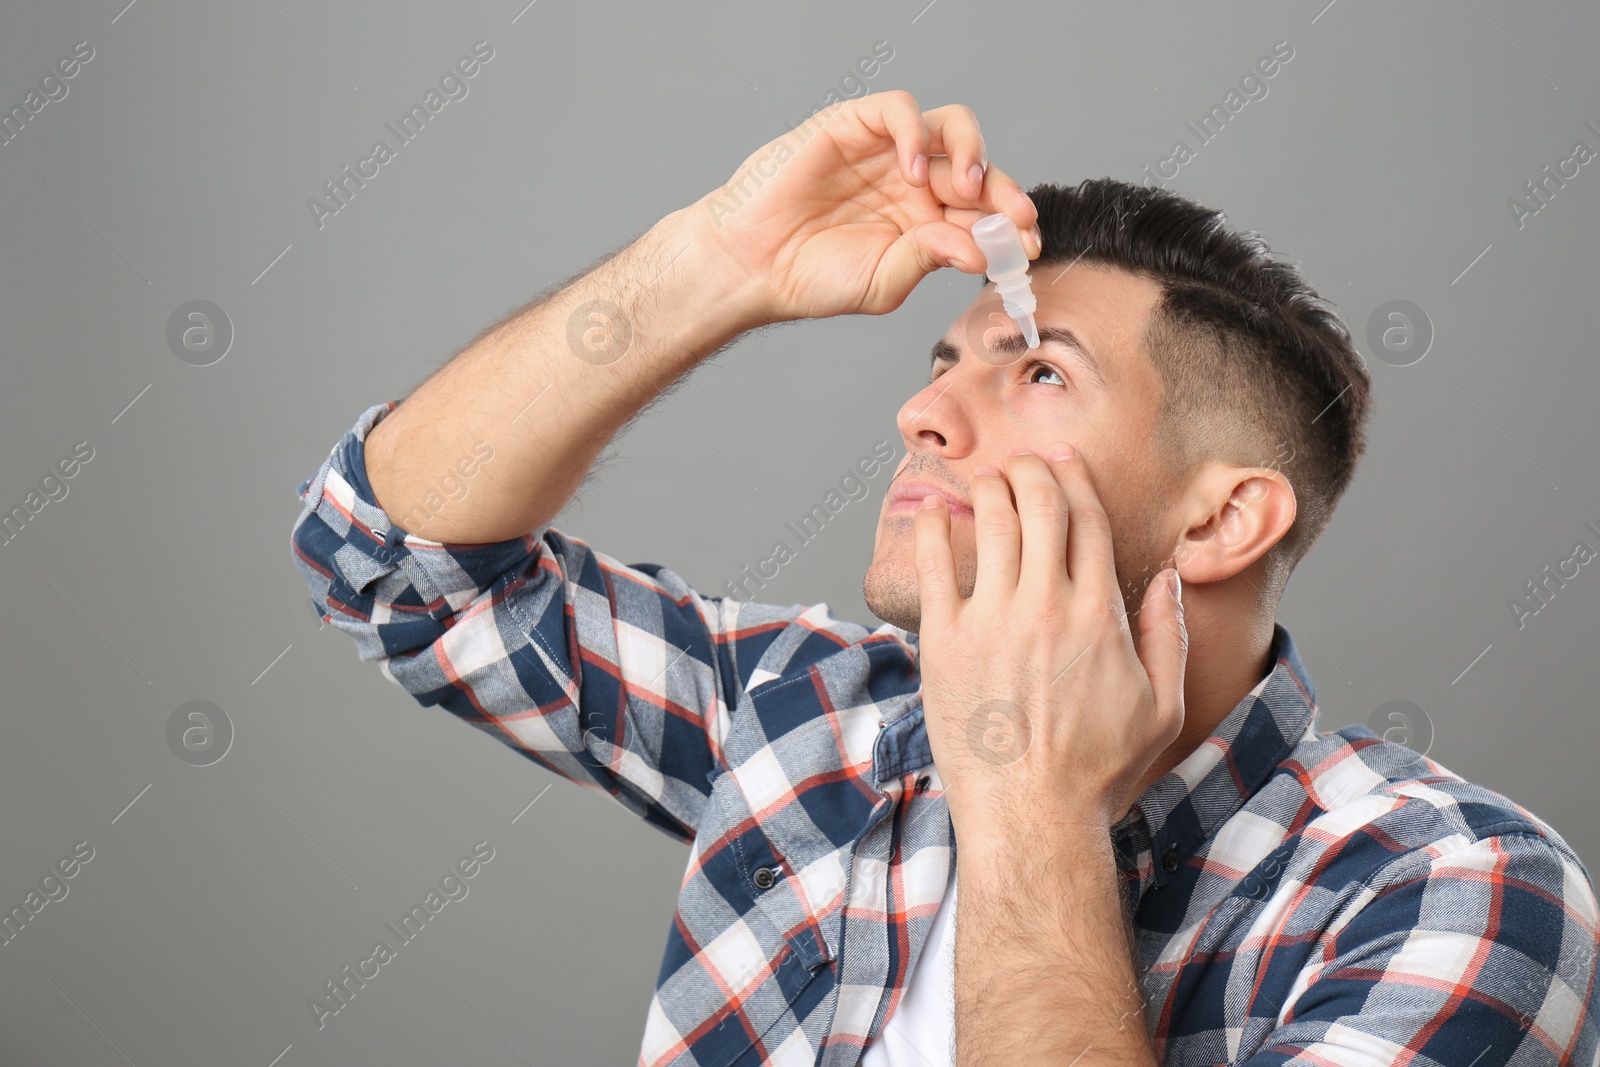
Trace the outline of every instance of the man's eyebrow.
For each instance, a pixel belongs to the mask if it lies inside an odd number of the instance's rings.
[[[1097,360],[1082,343],[1075,333],[1066,327],[1049,325],[1038,327],[1041,344],[1055,342],[1067,348],[1075,362],[1102,388],[1107,387],[1106,378]],[[1018,332],[996,338],[989,344],[990,352],[999,355],[1019,355],[1030,351],[1022,334]],[[930,365],[942,360],[953,363],[960,363],[960,351],[956,346],[941,338],[932,345]]]

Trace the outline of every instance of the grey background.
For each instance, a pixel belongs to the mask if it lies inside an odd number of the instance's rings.
[[[1378,397],[1369,453],[1330,530],[1299,570],[1281,607],[1319,686],[1324,729],[1364,721],[1387,700],[1414,700],[1432,725],[1431,757],[1533,809],[1593,860],[1600,565],[1590,565],[1519,632],[1507,602],[1600,520],[1594,326],[1600,161],[1587,166],[1519,231],[1505,201],[1600,124],[1594,4],[1443,3],[1013,4],[955,0],[814,4],[485,2],[321,5],[301,0],[8,4],[0,18],[0,107],[10,109],[81,39],[96,55],[0,155],[5,389],[0,390],[0,506],[12,507],[81,439],[96,456],[0,555],[6,707],[0,758],[0,902],[8,911],[81,839],[96,856],[0,955],[0,1063],[17,1064],[632,1063],[687,851],[600,795],[559,780],[437,709],[422,709],[314,618],[287,546],[299,484],[368,404],[402,396],[489,322],[723,181],[746,156],[809,114],[879,39],[895,52],[867,89],[907,88],[924,107],[970,104],[983,123],[991,158],[1027,185],[1109,174],[1134,179],[1281,39],[1295,57],[1172,182],[1301,261],[1362,339],[1372,311],[1393,298],[1420,304],[1437,334],[1427,358],[1403,368],[1370,357]],[[891,315],[794,324],[747,339],[634,426],[559,525],[624,561],[666,563],[707,593],[768,552],[773,539],[882,437],[903,454],[894,412],[925,378],[928,347],[973,296],[974,279],[944,270]],[[497,850],[470,888],[320,1033],[306,1002],[479,839]],[[885,480],[881,477],[763,592],[775,603],[828,601],[840,616],[874,623],[858,592]],[[481,38],[494,60],[321,231],[305,204]],[[164,341],[168,315],[193,298],[220,304],[237,330],[230,353],[208,368],[180,362]],[[200,769],[175,758],[164,733],[174,708],[196,698],[222,705],[237,733],[225,759]]]

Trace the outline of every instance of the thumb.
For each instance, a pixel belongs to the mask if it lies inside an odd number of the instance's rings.
[[[905,232],[886,249],[875,269],[866,303],[868,313],[896,309],[923,278],[955,259],[958,268],[970,273],[981,273],[986,262],[968,230],[949,221],[929,221],[914,226]]]
[[[1147,586],[1139,613],[1140,638],[1138,656],[1151,682],[1159,714],[1164,718],[1175,719],[1180,729],[1184,710],[1184,680],[1186,668],[1188,637],[1181,599],[1181,585],[1176,568],[1169,568],[1159,573]],[[1175,595],[1171,590],[1174,586],[1180,591]]]

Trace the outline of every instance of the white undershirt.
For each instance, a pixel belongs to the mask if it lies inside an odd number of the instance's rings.
[[[956,878],[953,871],[947,890],[934,919],[926,942],[903,991],[901,1001],[879,1036],[868,1041],[860,1067],[950,1067],[954,1062],[954,1007],[953,964],[955,941]]]

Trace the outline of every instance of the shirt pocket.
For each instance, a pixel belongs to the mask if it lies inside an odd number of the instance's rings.
[[[682,891],[657,994],[663,1014],[689,1047],[673,1064],[725,1067],[763,1062],[772,1048],[765,1039],[781,1042],[808,1016],[827,989],[816,981],[827,961],[813,923],[785,924],[794,892],[787,867],[755,822],[733,776],[722,772],[713,780]]]

